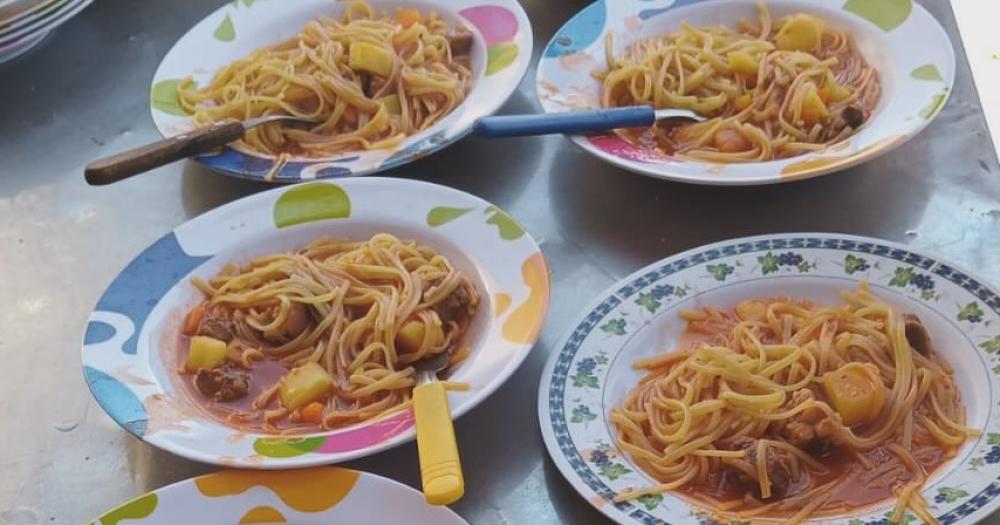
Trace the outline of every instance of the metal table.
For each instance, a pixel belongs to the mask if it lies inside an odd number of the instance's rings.
[[[223,1],[177,0],[161,2],[101,0],[50,37],[47,43],[16,61],[0,66],[0,337],[0,395],[3,425],[0,435],[0,523],[81,523],[140,493],[215,469],[163,453],[129,436],[99,409],[87,391],[80,368],[79,349],[87,315],[107,284],[128,261],[166,231],[207,210],[270,186],[223,177],[188,161],[109,187],[92,189],[83,182],[82,166],[92,159],[159,138],[149,115],[148,92],[153,71],[174,40]],[[542,365],[581,306],[597,292],[640,267],[681,250],[726,238],[780,231],[830,231],[881,237],[938,253],[1000,284],[1000,266],[992,263],[1000,248],[1000,174],[948,2],[925,0],[925,4],[946,27],[960,54],[955,92],[940,117],[914,141],[880,159],[838,174],[787,185],[744,188],[695,187],[646,178],[605,165],[559,137],[490,141],[471,138],[390,174],[436,182],[469,191],[505,208],[540,241],[551,268],[555,291],[548,322],[533,353],[507,384],[455,425],[466,471],[467,496],[453,508],[471,523],[605,523],[604,519],[569,487],[547,456],[537,424],[536,396]],[[416,448],[409,444],[348,465],[419,487]],[[590,1],[523,0],[534,25],[536,57],[559,25]],[[535,112],[534,74],[531,70],[503,112]]]

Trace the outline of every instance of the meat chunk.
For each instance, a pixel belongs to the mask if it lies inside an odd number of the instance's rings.
[[[438,315],[443,322],[447,323],[452,321],[459,322],[463,319],[474,314],[476,306],[473,301],[473,295],[467,285],[464,284],[459,286],[443,299],[431,307]]]
[[[283,326],[284,331],[287,336],[293,339],[310,327],[311,319],[308,307],[301,303],[293,302],[290,308]]]
[[[239,399],[248,395],[250,384],[250,375],[248,371],[232,364],[228,363],[219,368],[213,369],[200,368],[194,378],[194,384],[200,393],[206,397],[210,397],[217,401],[225,402]]]
[[[197,335],[210,337],[229,343],[233,338],[233,329],[232,322],[227,318],[220,316],[214,315],[208,310],[198,329]]]
[[[466,55],[470,54],[473,43],[473,38],[472,34],[466,31],[456,31],[447,37],[453,56]]]
[[[836,427],[820,409],[807,409],[792,417],[779,428],[779,434],[790,443],[801,449],[813,452],[820,452],[829,448],[832,444],[830,439]],[[785,408],[791,409],[815,398],[813,391],[806,389],[801,389],[794,392]]]
[[[859,108],[852,106],[848,106],[843,109],[840,116],[846,126],[856,129],[860,128],[864,122],[864,112]]]
[[[742,450],[746,453],[743,468],[730,466],[737,476],[738,482],[747,489],[763,499],[779,498],[788,494],[792,481],[792,469],[790,465],[790,459],[785,451],[769,447],[766,452],[765,458],[767,475],[771,485],[771,493],[770,498],[764,498],[760,491],[759,481],[751,476],[746,472],[756,472],[757,466],[757,446],[758,440],[744,437],[734,439],[731,450]]]
[[[926,357],[934,355],[934,350],[929,333],[921,321],[915,314],[903,314],[905,336],[910,346],[915,350]]]

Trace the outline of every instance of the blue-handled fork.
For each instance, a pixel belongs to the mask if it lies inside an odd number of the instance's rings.
[[[518,115],[491,116],[478,119],[474,125],[473,132],[477,135],[490,138],[555,134],[580,134],[632,127],[649,127],[660,121],[671,120],[679,123],[704,121],[705,119],[692,111],[680,109],[665,109],[655,110],[649,106],[631,106],[596,110]]]

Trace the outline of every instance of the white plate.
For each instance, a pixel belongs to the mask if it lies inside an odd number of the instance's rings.
[[[279,523],[302,525],[325,525],[341,523],[404,523],[416,525],[467,525],[466,521],[446,507],[427,505],[421,493],[403,484],[372,474],[334,467],[269,472],[249,471],[223,471],[178,482],[136,498],[109,511],[94,520],[90,525],[121,523],[144,525]]]
[[[33,37],[38,34],[49,32],[78,14],[90,4],[92,0],[69,0],[50,12],[26,24],[4,30],[0,29],[0,46],[5,46],[17,41]]]
[[[412,6],[425,11],[435,9],[447,22],[468,28],[475,37],[472,55],[473,87],[466,99],[448,115],[429,129],[410,137],[399,146],[391,149],[348,152],[325,158],[292,158],[274,178],[275,183],[370,174],[392,168],[435,152],[465,136],[476,119],[497,111],[516,89],[526,71],[531,58],[533,37],[530,22],[517,0],[369,0],[377,10],[390,10],[402,6]],[[184,35],[167,54],[154,76],[150,99],[154,122],[163,136],[173,136],[190,130],[194,125],[176,101],[176,84],[191,75],[201,86],[208,82],[216,70],[260,47],[292,37],[309,21],[320,16],[338,16],[344,5],[328,0],[285,0],[281,1],[233,0],[205,18]],[[222,153],[198,157],[198,161],[215,170],[239,177],[261,180],[270,172],[274,162],[273,157],[228,146]]]
[[[622,490],[656,483],[616,449],[613,430],[607,418],[611,407],[619,405],[641,375],[630,366],[638,359],[661,353],[672,346],[684,327],[677,310],[706,305],[731,306],[744,298],[786,296],[839,304],[838,290],[854,288],[861,279],[869,281],[875,293],[902,311],[917,313],[933,335],[937,351],[954,367],[969,425],[984,431],[981,437],[968,440],[955,459],[937,470],[922,491],[941,523],[970,525],[1000,507],[1000,361],[1000,296],[985,282],[947,262],[886,241],[844,235],[807,233],[770,235],[732,240],[697,248],[652,264],[621,281],[599,296],[574,323],[549,360],[541,380],[538,409],[543,436],[549,453],[562,473],[586,500],[620,524],[717,525],[698,508],[669,493],[616,504],[610,502]],[[893,505],[887,502],[849,516],[817,519],[810,522],[846,525],[886,525],[885,515]]]
[[[225,465],[271,469],[329,464],[368,455],[413,439],[412,410],[343,429],[290,438],[236,430],[209,418],[176,387],[176,346],[181,318],[204,297],[190,282],[191,277],[211,278],[227,263],[300,247],[322,236],[364,239],[383,231],[435,247],[477,283],[483,301],[469,332],[471,356],[454,371],[451,379],[470,383],[471,391],[448,393],[453,414],[456,418],[480,403],[510,377],[527,355],[536,340],[546,314],[550,292],[549,277],[544,257],[533,239],[502,210],[470,194],[438,185],[402,179],[354,178],[331,183],[315,182],[259,193],[212,210],[171,231],[136,257],[112,282],[91,314],[83,345],[84,375],[94,397],[113,419],[137,437],[157,447],[194,460]]]
[[[882,154],[912,138],[936,116],[950,94],[955,72],[955,54],[947,34],[928,12],[911,0],[853,0],[833,2],[826,0],[771,0],[767,2],[774,17],[793,12],[806,12],[820,15],[832,25],[849,30],[865,57],[879,71],[883,92],[875,114],[859,133],[823,151],[788,159],[746,164],[719,164],[658,157],[627,142],[613,134],[569,137],[574,143],[601,159],[631,171],[663,179],[710,185],[747,185],[777,183],[807,178],[847,168]],[[551,113],[598,106],[602,83],[590,75],[593,70],[605,68],[604,34],[614,32],[616,53],[637,40],[677,30],[683,20],[698,25],[734,24],[741,19],[754,19],[756,0],[598,0],[567,21],[545,48],[537,70],[537,92],[544,110]]]

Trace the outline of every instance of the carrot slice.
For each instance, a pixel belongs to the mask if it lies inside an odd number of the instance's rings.
[[[414,24],[422,21],[422,17],[419,11],[415,9],[408,9],[402,8],[397,10],[396,21],[401,24],[404,28],[408,28]]]
[[[196,334],[204,317],[205,309],[204,303],[200,303],[189,312],[185,320],[182,332],[184,336],[192,336]]]
[[[312,423],[317,425],[321,423],[323,414],[324,407],[322,403],[318,402],[312,402],[301,409],[300,416],[302,421]]]

